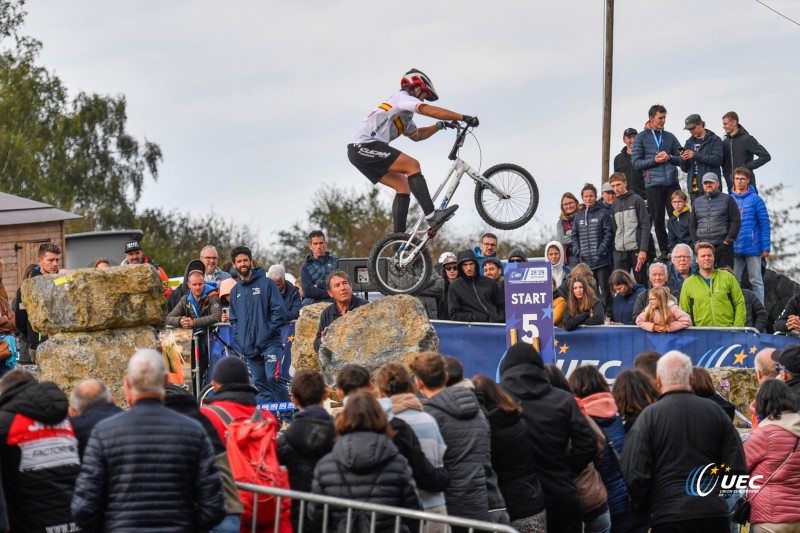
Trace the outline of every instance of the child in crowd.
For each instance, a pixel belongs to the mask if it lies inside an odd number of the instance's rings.
[[[636,325],[647,331],[654,332],[675,332],[686,328],[692,325],[691,317],[677,305],[677,303],[667,287],[661,286],[649,290],[648,297],[649,304],[645,309],[636,319]]]
[[[690,210],[687,194],[680,190],[675,190],[671,197],[672,211],[670,211],[667,227],[668,235],[669,250],[672,250],[678,244],[686,244],[693,247],[689,226]]]

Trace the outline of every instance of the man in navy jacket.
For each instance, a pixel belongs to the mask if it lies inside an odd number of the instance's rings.
[[[252,253],[247,247],[240,246],[232,249],[231,256],[240,280],[231,290],[229,315],[235,341],[241,348],[246,358],[260,402],[282,402],[289,401],[287,388],[280,383],[279,371],[284,351],[280,333],[285,321],[286,313],[282,296],[276,284],[267,277],[263,269],[252,267]]]

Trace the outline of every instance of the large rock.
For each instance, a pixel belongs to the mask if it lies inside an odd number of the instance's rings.
[[[386,363],[391,362],[409,363],[415,354],[426,351],[438,351],[439,340],[434,328],[430,323],[424,308],[419,299],[409,296],[393,296],[386,297],[347,313],[329,326],[319,353],[321,369],[328,384],[333,384],[336,375],[343,366],[350,363],[362,365],[372,372]]]
[[[49,336],[62,332],[96,331],[149,325],[154,326],[164,322],[163,306],[165,302],[160,279],[156,270],[148,265],[126,265],[103,269],[79,269],[60,274],[41,275],[24,281],[22,285],[22,298],[34,330]]]
[[[43,381],[53,381],[69,395],[74,386],[80,381],[87,378],[96,378],[102,380],[108,386],[118,405],[126,406],[123,389],[123,380],[129,359],[138,348],[160,349],[160,344],[152,327],[146,326],[107,331],[55,334],[39,346],[36,355],[39,368],[39,378]]]
[[[292,346],[292,367],[297,370],[305,368],[315,370],[320,370],[320,365],[319,358],[315,350],[313,345],[319,326],[320,315],[324,309],[330,305],[329,303],[319,303],[302,307],[299,318],[295,325],[295,334]]]
[[[751,368],[729,367],[717,367],[707,369],[713,380],[717,389],[729,401],[734,404],[739,411],[746,416],[750,418],[750,411],[749,406],[751,401],[755,399],[759,384],[756,375],[755,369]],[[736,421],[737,426],[742,425],[738,417]]]

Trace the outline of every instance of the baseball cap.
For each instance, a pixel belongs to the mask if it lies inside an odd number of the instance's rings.
[[[712,172],[708,172],[702,176],[702,183],[714,182],[718,182],[719,180],[718,176]]]
[[[615,192],[610,182],[606,182],[602,185],[601,192],[604,193],[611,193]]]
[[[141,251],[142,249],[140,244],[139,241],[131,241],[125,244],[124,253],[127,253],[137,251]]]
[[[443,264],[447,262],[454,262],[458,261],[456,255],[451,252],[445,252],[440,255],[439,260],[439,264]]]
[[[793,344],[777,350],[772,353],[772,359],[780,364],[784,369],[793,374],[800,374],[800,344]]]
[[[638,133],[636,129],[634,128],[628,128],[624,130],[624,132],[623,136],[626,137],[633,135],[637,135]]]
[[[690,114],[685,120],[685,130],[689,130],[693,128],[697,125],[703,122],[699,114]]]

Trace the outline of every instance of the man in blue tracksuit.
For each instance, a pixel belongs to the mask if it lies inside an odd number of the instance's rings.
[[[633,167],[644,172],[646,198],[649,215],[653,223],[662,261],[668,253],[668,237],[665,223],[671,209],[671,194],[680,188],[677,175],[677,167],[682,163],[681,154],[682,147],[674,135],[664,130],[667,111],[664,106],[657,104],[649,109],[649,126],[637,135],[633,143],[631,159]]]
[[[235,341],[241,347],[257,390],[259,402],[279,402],[288,401],[288,391],[280,382],[280,368],[284,350],[281,340],[281,328],[285,322],[285,309],[282,296],[275,283],[266,276],[263,268],[252,268],[252,253],[247,247],[239,246],[232,250],[231,257],[239,277],[239,283],[231,289],[229,315]]]

